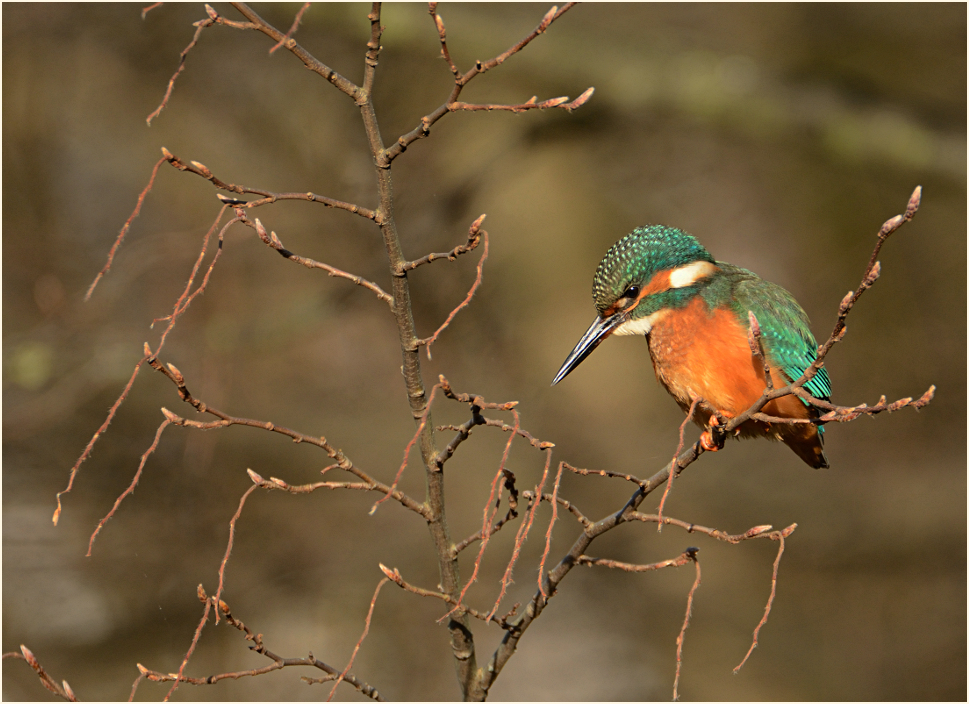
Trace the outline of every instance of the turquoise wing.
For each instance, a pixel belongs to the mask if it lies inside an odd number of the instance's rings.
[[[765,351],[770,361],[781,368],[792,381],[798,379],[817,357],[817,343],[810,329],[807,315],[791,294],[780,286],[764,280],[747,270],[718,262],[733,283],[732,307],[743,325],[747,327],[747,311],[752,311],[760,324]],[[831,394],[830,380],[826,370],[823,366],[806,385],[805,389],[816,398],[828,400]]]

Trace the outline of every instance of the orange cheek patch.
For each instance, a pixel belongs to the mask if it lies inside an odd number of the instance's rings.
[[[664,270],[656,273],[645,287],[644,286],[637,298],[637,303],[647,296],[652,294],[661,292],[667,290],[671,287],[670,282],[670,270]]]

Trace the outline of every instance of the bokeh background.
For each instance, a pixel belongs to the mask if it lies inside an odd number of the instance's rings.
[[[696,235],[716,257],[747,267],[793,291],[825,338],[844,293],[857,285],[881,223],[901,211],[916,184],[924,187],[922,209],[882,250],[883,277],[850,315],[847,338],[827,360],[836,402],[853,404],[939,391],[930,407],[828,428],[829,471],[810,471],[783,445],[746,441],[704,457],[675,484],[669,515],[736,533],[758,524],[798,525],[783,559],[774,610],[748,665],[734,676],[767,599],[776,544],[761,540],[731,547],[679,531],[628,525],[594,544],[594,555],[648,563],[699,545],[704,575],[686,640],[681,695],[688,700],[964,700],[966,693],[966,7],[962,4],[591,4],[574,8],[521,54],[471,83],[462,100],[512,103],[597,90],[581,111],[449,114],[393,164],[399,224],[407,257],[453,248],[481,212],[492,241],[483,286],[423,362],[428,386],[443,372],[458,390],[518,402],[524,428],[556,446],[554,458],[580,466],[649,475],[673,455],[682,414],[653,378],[645,341],[612,339],[555,389],[548,382],[592,318],[591,276],[607,246],[639,224],[674,223]],[[81,300],[164,146],[182,158],[201,161],[225,181],[280,191],[309,191],[375,208],[373,172],[353,102],[257,34],[217,27],[205,30],[164,112],[147,127],[203,6],[168,4],[140,18],[140,5],[3,4],[3,651],[25,643],[84,699],[126,699],[139,663],[165,672],[177,670],[200,614],[196,584],[214,592],[230,521],[252,469],[296,483],[313,482],[328,459],[319,451],[255,429],[167,430],[138,487],[84,558],[88,536],[130,480],[167,407],[191,417],[168,381],[147,369],[81,472],[57,529],[50,524],[55,495],[158,328],[148,326],[171,310],[218,205],[210,183],[164,167],[111,271],[88,304]],[[182,370],[194,395],[225,411],[325,435],[367,471],[389,482],[414,429],[404,395],[396,330],[385,306],[363,289],[286,262],[242,227],[230,231],[209,288],[178,324],[162,356]],[[242,513],[225,598],[275,653],[344,665],[360,632],[381,561],[428,588],[438,581],[425,525],[390,503],[368,516],[373,496],[332,493],[295,496],[256,492]],[[694,573],[690,567],[641,575],[575,569],[497,681],[492,699],[638,700],[671,696],[676,638]],[[354,671],[390,699],[453,699],[459,696],[439,604],[385,586]],[[390,143],[444,101],[452,83],[425,5],[388,5],[375,96],[384,141]],[[291,250],[389,285],[379,233],[363,218],[296,201],[257,212]],[[453,57],[463,70],[504,50],[536,26],[547,5],[440,5]],[[369,6],[313,4],[296,36],[303,47],[352,80],[361,81]],[[481,427],[446,466],[454,538],[474,532],[506,437]],[[418,330],[429,335],[464,295],[474,276],[475,255],[412,273]],[[178,691],[181,699],[318,699],[330,691],[287,672]],[[209,627],[187,671],[196,676],[266,665],[231,627]],[[594,519],[620,508],[632,490],[619,480],[568,476],[561,492]],[[499,536],[470,599],[482,608],[494,598],[511,536]],[[44,700],[49,696],[23,662],[6,661],[3,698]],[[531,597],[541,539],[529,540],[508,604]],[[545,458],[520,442],[509,459],[522,489],[535,483]],[[299,4],[256,6],[277,27],[288,28]],[[555,530],[552,557],[567,551],[578,529],[566,516]],[[477,626],[479,663],[486,662],[501,634]],[[435,421],[462,423],[467,407],[440,401]],[[412,466],[404,488],[422,497],[421,469]],[[161,699],[168,686],[144,683],[137,698]]]

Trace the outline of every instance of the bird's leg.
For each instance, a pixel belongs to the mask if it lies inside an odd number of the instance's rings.
[[[700,443],[704,450],[714,452],[722,449],[724,444],[726,435],[722,427],[726,425],[727,419],[733,415],[723,411],[714,409],[714,413],[710,415],[709,424],[709,430],[702,432],[700,438]]]

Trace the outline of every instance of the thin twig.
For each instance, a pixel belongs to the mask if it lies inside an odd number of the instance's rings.
[[[435,598],[443,601],[452,606],[458,607],[465,613],[484,622],[492,622],[503,628],[508,627],[504,618],[491,616],[464,605],[457,604],[456,600],[443,592],[425,589],[411,584],[405,581],[397,568],[392,570],[384,565],[379,563],[380,570],[393,582],[405,590],[420,596]]]
[[[675,701],[679,699],[678,689],[681,671],[682,659],[682,651],[685,638],[685,633],[688,627],[691,617],[694,595],[701,582],[701,573],[700,564],[696,556],[697,551],[695,548],[691,548],[686,551],[695,564],[696,568],[696,578],[688,594],[686,611],[682,627],[676,641],[677,645],[676,658],[676,672],[674,680],[673,693],[673,700]]]
[[[793,530],[794,525],[779,534],[775,539],[779,541],[779,548],[773,566],[770,594],[765,609],[764,614],[754,630],[752,643],[748,651],[739,665],[734,668],[733,672],[736,673],[742,668],[758,644],[758,638],[760,630],[766,623],[769,616],[776,593],[777,579],[779,564],[785,548],[785,538],[790,534],[789,530]]]
[[[193,295],[191,288],[206,254],[210,239],[226,208],[223,207],[204,237],[200,251],[184,289],[174,305],[172,314],[167,317],[168,325],[161,335],[155,355],[160,352],[179,317],[187,308],[192,299],[204,290],[212,270],[222,250],[222,240],[225,229],[235,221],[230,221],[219,234],[219,248],[200,286]],[[94,446],[107,429],[130,392],[143,364],[153,356],[146,342],[143,352],[143,357],[137,362],[125,387],[108,412],[106,419],[95,433],[70,471],[67,487],[56,494],[56,507],[52,519],[56,526],[62,509],[61,496],[70,492],[81,465],[90,455]]]
[[[234,1],[231,5],[250,21],[246,24],[233,23],[218,17],[216,21],[221,24],[242,29],[253,29],[267,35],[276,43],[283,42],[286,48],[302,61],[307,68],[321,76],[341,91],[356,101],[360,96],[361,88],[349,80],[318,60],[291,38],[286,39],[286,35],[268,23],[246,4]]]
[[[361,277],[344,271],[330,265],[297,255],[285,248],[274,231],[268,234],[258,217],[253,223],[245,215],[241,208],[236,211],[241,222],[254,229],[260,238],[266,245],[279,252],[284,258],[312,269],[320,269],[326,271],[329,276],[341,278],[348,280],[355,284],[371,290],[383,301],[393,308],[393,298],[378,285]]]
[[[171,423],[166,417],[157,429],[152,445],[142,455],[138,468],[132,480],[129,485],[115,501],[114,505],[110,510],[99,522],[96,528],[89,539],[89,544],[86,556],[90,557],[92,553],[93,545],[98,535],[104,526],[115,514],[124,499],[131,494],[132,494],[139,481],[148,457],[157,449],[163,431]]]
[[[67,701],[74,702],[78,701],[71,687],[65,679],[59,686],[44,669],[39,662],[36,657],[27,646],[22,644],[20,647],[21,652],[7,652],[2,655],[2,659],[23,659],[33,669],[40,679],[42,685],[48,690],[57,696]]]
[[[109,251],[106,263],[90,285],[84,297],[85,302],[89,300],[99,282],[109,271],[116,253],[130,228],[132,222],[139,214],[142,206],[147,195],[152,188],[155,178],[162,163],[166,162],[166,158],[162,157],[153,167],[149,181],[138,197],[135,208],[123,225],[114,243]],[[146,12],[151,8],[146,8]]]
[[[280,48],[294,34],[300,23],[303,15],[310,6],[310,2],[305,2],[296,15],[293,23],[285,35],[269,50],[269,55],[274,54],[276,50]]]
[[[129,701],[133,701],[135,693],[140,682],[146,680],[162,682],[167,681],[178,681],[197,686],[215,684],[222,680],[256,676],[289,667],[314,667],[327,673],[327,677],[319,679],[301,678],[307,682],[332,681],[339,677],[340,671],[324,662],[319,660],[310,652],[306,658],[283,658],[266,647],[260,634],[255,633],[241,621],[234,617],[225,601],[218,599],[216,612],[221,612],[227,623],[245,634],[246,640],[251,642],[250,650],[266,657],[273,661],[271,665],[242,671],[227,672],[201,677],[180,676],[151,670],[138,663],[139,676],[135,681]],[[376,701],[384,701],[375,688],[351,674],[347,674],[343,681],[353,686],[362,694]],[[215,606],[217,600],[213,597],[207,601]]]
[[[459,103],[458,98],[466,85],[476,77],[501,64],[509,58],[523,49],[532,41],[547,30],[550,25],[577,4],[571,1],[560,8],[554,6],[548,11],[539,24],[530,34],[501,54],[487,61],[477,61],[473,67],[463,74],[455,66],[447,49],[444,23],[436,11],[436,3],[431,3],[430,12],[435,23],[442,46],[442,53],[454,78],[454,86],[448,99],[439,107],[421,118],[417,127],[405,134],[400,136],[391,147],[383,151],[379,163],[387,166],[408,148],[414,142],[429,136],[431,126],[451,111],[454,105],[462,106],[467,104]],[[555,106],[570,111],[582,106],[592,95],[594,88],[589,88],[571,103],[563,102]],[[530,109],[527,104],[523,104],[519,109]],[[509,109],[513,106],[507,107],[491,109]],[[458,110],[467,109],[459,106]]]
[[[483,272],[483,266],[488,256],[489,244],[488,235],[487,231],[481,230],[480,234],[483,239],[484,244],[482,254],[477,266],[477,273],[476,278],[464,300],[453,309],[444,322],[430,337],[418,340],[416,344],[426,346],[428,359],[431,359],[431,345],[436,341],[438,337],[450,324],[456,316],[458,312],[469,305],[474,294],[482,282]]]
[[[695,396],[685,418],[680,425],[679,430],[679,437],[678,444],[672,458],[674,462],[681,452],[684,446],[684,435],[685,427],[692,419],[698,404],[701,400],[699,396]],[[666,500],[671,491],[676,474],[672,473],[667,481],[666,486],[658,507],[657,512],[661,517]],[[657,532],[661,532],[662,528],[662,521],[657,526]]]
[[[250,209],[286,200],[300,200],[319,203],[328,207],[346,211],[373,221],[377,218],[375,211],[350,203],[308,192],[277,192],[228,183],[215,176],[208,167],[197,161],[186,162],[173,154],[166,148],[162,147],[162,153],[172,166],[179,170],[199,175],[212,183],[219,189],[240,195],[248,194],[261,196],[260,199],[246,202],[216,194],[221,201],[229,205],[240,206]]]
[[[339,685],[345,678],[349,672],[360,648],[369,631],[371,621],[377,598],[382,588],[390,579],[385,577],[380,580],[377,586],[371,600],[368,613],[366,617],[364,630],[356,644],[349,660],[344,670],[340,673],[329,694],[326,701],[331,701]]]
[[[211,25],[217,23],[210,13],[210,17],[204,20],[200,20],[194,23],[196,30],[192,40],[180,54],[179,63],[175,72],[170,79],[164,96],[158,107],[147,117],[146,121],[149,126],[154,118],[166,107],[173,90],[175,82],[184,69],[188,53],[194,48],[198,41],[203,30]],[[142,14],[143,18],[150,8],[146,8]],[[211,10],[210,6],[205,5],[207,10]]]

